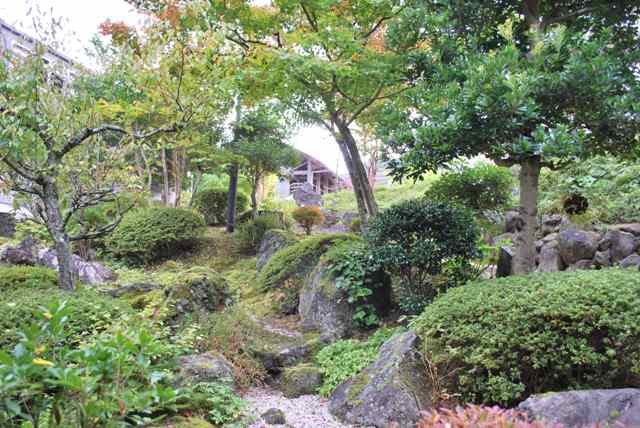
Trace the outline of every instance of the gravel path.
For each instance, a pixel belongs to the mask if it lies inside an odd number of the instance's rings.
[[[289,399],[283,396],[281,392],[268,388],[255,388],[248,391],[244,397],[249,404],[247,415],[259,418],[247,428],[268,428],[281,427],[304,428],[348,428],[352,426],[343,424],[338,421],[329,413],[328,406],[328,400],[315,395],[309,395],[303,396],[293,399]],[[268,425],[261,420],[260,415],[272,408],[277,408],[284,412],[287,423],[287,425]]]

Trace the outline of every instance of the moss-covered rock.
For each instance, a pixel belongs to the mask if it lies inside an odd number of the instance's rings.
[[[256,266],[257,271],[260,272],[270,259],[275,254],[280,250],[297,242],[296,235],[292,232],[279,229],[272,229],[265,232],[259,247],[257,255]]]
[[[419,339],[412,331],[393,336],[381,347],[377,360],[356,376],[339,385],[332,394],[330,400],[330,412],[347,423],[382,428],[393,425],[403,428],[413,427],[423,411],[432,406],[431,385],[426,375],[426,369],[418,352]]]
[[[304,395],[315,394],[322,383],[322,374],[319,368],[309,364],[302,364],[297,366],[288,368],[284,370],[280,381],[280,387],[285,396],[289,398],[295,398]]]
[[[178,361],[180,369],[179,372],[178,384],[182,385],[187,384],[194,384],[203,382],[208,383],[222,383],[234,389],[236,385],[233,366],[221,354],[208,353],[203,354],[193,355],[180,357]]]

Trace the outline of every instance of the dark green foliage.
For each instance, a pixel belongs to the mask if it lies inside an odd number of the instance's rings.
[[[376,304],[385,304],[374,297],[376,289],[390,286],[390,278],[375,261],[375,259],[368,256],[368,252],[362,239],[342,242],[329,249],[322,259],[327,262],[331,273],[336,279],[336,287],[346,291],[349,303],[355,308],[354,319],[361,327],[372,327],[379,324],[380,318],[388,308]]]
[[[235,395],[234,391],[227,385],[220,383],[206,383],[198,383],[191,388],[191,395],[189,398],[189,408],[201,413],[204,418],[216,426],[221,426],[224,424],[237,420],[241,415],[246,406],[245,401]]]
[[[425,356],[437,372],[446,375],[447,393],[458,393],[463,402],[500,404],[510,406],[532,393],[576,389],[638,387],[640,348],[640,276],[636,270],[604,270],[534,274],[480,282],[452,289],[429,305],[412,326],[423,339]]]
[[[184,249],[191,248],[205,226],[203,219],[197,214],[189,210],[174,208],[166,208],[156,207],[131,212],[126,215],[121,223],[109,238],[107,242],[108,248],[115,257],[136,264],[146,264],[173,255]]]
[[[287,225],[282,220],[282,215],[274,214],[265,214],[253,219],[239,225],[235,233],[235,237],[241,249],[246,252],[251,253],[255,253],[258,249],[265,233],[267,231],[271,229],[286,229]]]
[[[589,219],[609,224],[640,221],[640,164],[636,162],[622,161],[609,157],[597,157],[572,165],[564,171],[555,171],[543,170],[540,182],[540,208],[543,213],[559,213],[563,211],[563,202],[569,195],[580,194],[588,200],[589,206],[586,215]]]
[[[278,288],[284,285],[285,281],[292,280],[299,286],[299,282],[311,272],[323,254],[331,247],[345,241],[350,241],[358,239],[354,234],[336,233],[334,234],[323,234],[307,238],[293,245],[287,247],[279,251],[270,259],[261,272],[258,278],[258,282],[263,289],[271,289]]]
[[[463,166],[456,170],[445,173],[436,180],[425,194],[426,198],[443,202],[456,203],[479,212],[485,210],[502,210],[510,204],[514,185],[513,178],[509,169],[484,163],[473,166]]]
[[[414,313],[418,312],[441,291],[453,285],[443,274],[449,264],[465,265],[472,258],[478,255],[477,244],[479,232],[472,214],[463,208],[426,200],[414,200],[395,205],[377,215],[369,224],[366,236],[371,255],[376,263],[389,272],[400,277],[398,288],[401,306],[405,311]]]
[[[194,198],[194,206],[204,218],[207,225],[221,225],[226,223],[227,210],[228,204],[228,190],[212,188],[206,188],[199,191]],[[246,195],[241,192],[237,192],[236,213],[242,213],[246,211],[249,205],[249,201]]]
[[[323,374],[323,385],[319,388],[319,393],[324,396],[329,396],[335,389],[339,385],[348,379],[355,376],[370,364],[377,359],[379,349],[383,344],[387,340],[395,333],[393,329],[383,328],[378,330],[366,340],[362,341],[356,340],[341,340],[325,347],[315,356],[315,361],[320,367]]]
[[[45,267],[23,266],[7,266],[5,267],[0,267],[0,289],[3,293],[7,292],[11,293],[18,289],[49,289],[56,288],[58,279],[56,271]]]
[[[66,300],[66,307],[71,317],[66,324],[66,332],[65,343],[69,346],[76,346],[81,342],[93,337],[98,333],[106,329],[115,321],[127,314],[131,314],[131,309],[127,304],[89,289],[81,289],[71,293],[60,290],[57,286],[57,277],[56,272],[42,268],[0,268],[2,294],[0,296],[0,348],[8,349],[17,343],[19,329],[33,320],[33,313],[37,311],[40,306],[47,306],[53,302],[62,299]]]

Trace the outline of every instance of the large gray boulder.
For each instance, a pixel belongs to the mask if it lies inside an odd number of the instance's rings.
[[[498,257],[496,272],[496,278],[506,277],[512,275],[513,271],[513,265],[514,251],[509,247],[505,246],[501,246],[499,250]]]
[[[616,389],[612,390],[591,390],[550,393],[532,396],[518,406],[519,410],[526,412],[532,418],[542,420],[550,424],[560,424],[565,428],[578,428],[591,427],[597,424],[603,426],[640,427],[640,389]]]
[[[283,372],[279,384],[279,386],[286,398],[295,398],[306,395],[316,394],[317,390],[322,384],[322,374],[319,368],[309,364],[302,364],[294,367],[286,368]]]
[[[418,353],[419,339],[413,331],[393,336],[381,347],[377,360],[356,376],[339,385],[330,397],[329,410],[333,415],[350,424],[385,428],[389,426],[404,428],[414,427],[422,412],[432,406],[431,387],[422,359]]]
[[[608,231],[609,230],[619,230],[623,232],[629,233],[637,237],[640,237],[640,223],[628,223],[626,224],[622,224],[607,226]]]
[[[521,230],[523,225],[523,221],[521,216],[519,212],[514,210],[510,210],[505,213],[505,222],[504,233],[515,233]]]
[[[74,254],[72,257],[72,262],[78,274],[79,278],[83,283],[93,285],[98,284],[102,284],[115,281],[117,278],[117,274],[113,271],[102,264],[98,262],[87,261]],[[39,264],[54,269],[58,270],[58,261],[56,253],[53,249],[44,249],[39,252],[37,259]]]
[[[561,223],[562,223],[563,219],[562,215],[558,214],[551,214],[547,215],[543,215],[540,227],[541,236],[545,236],[550,234],[559,232]]]
[[[560,255],[564,264],[568,266],[572,265],[581,260],[592,260],[598,248],[599,235],[597,233],[579,230],[574,227],[560,232],[558,239]]]
[[[620,266],[623,268],[640,268],[640,255],[634,254],[632,254],[624,259],[620,262]]]
[[[563,270],[563,263],[560,254],[557,241],[552,241],[542,246],[540,253],[540,262],[538,268],[538,272],[557,272]]]
[[[320,262],[308,277],[301,290],[298,310],[302,328],[308,331],[314,330],[320,332],[324,338],[337,339],[351,335],[357,328],[354,318],[355,309],[348,301],[348,295],[345,290],[337,288],[335,279],[331,273],[326,263]],[[383,315],[387,313],[391,305],[391,290],[389,278],[386,274],[380,273],[379,277],[371,280],[378,286],[370,297],[370,301],[376,309],[378,314]]]
[[[177,377],[177,383],[181,385],[187,384],[206,383],[222,383],[234,388],[236,384],[233,365],[221,355],[206,353],[202,354],[179,357],[178,361],[179,371]]]
[[[265,232],[259,248],[258,250],[256,264],[257,271],[260,272],[262,269],[276,252],[290,245],[296,241],[294,234],[280,229],[273,229]]]
[[[16,228],[16,222],[14,214],[10,212],[0,212],[0,237],[12,238],[15,236]]]
[[[609,250],[611,259],[613,263],[617,263],[632,254],[633,254],[637,246],[636,238],[632,234],[618,230],[609,230],[603,237],[599,244],[599,250],[604,251]]]
[[[322,206],[322,197],[320,193],[314,191],[312,185],[309,183],[304,183],[293,192],[293,197],[295,201],[298,206]]]

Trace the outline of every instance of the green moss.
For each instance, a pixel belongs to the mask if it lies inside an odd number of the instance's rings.
[[[291,246],[285,248],[276,253],[262,270],[258,279],[258,282],[263,289],[269,289],[280,287],[287,279],[300,279],[307,275],[315,266],[322,255],[333,245],[348,240],[355,240],[359,238],[356,235],[344,233],[337,233],[333,234],[324,234],[311,237],[303,240]],[[300,281],[294,281],[299,285]]]
[[[212,424],[202,419],[193,417],[189,418],[185,417],[176,417],[165,423],[160,425],[154,425],[153,428],[162,428],[166,427],[177,428],[216,428]]]
[[[359,396],[370,382],[370,378],[368,374],[362,372],[353,378],[352,377],[352,382],[348,392],[348,402],[354,402]]]
[[[29,288],[40,289],[55,288],[57,284],[57,271],[43,267],[25,266],[9,266],[7,267],[0,267],[0,290],[12,290],[18,288]]]
[[[296,397],[302,395],[315,393],[320,383],[322,375],[319,368],[310,364],[301,364],[297,366],[285,369],[282,376],[281,384],[283,392],[286,397]]]

